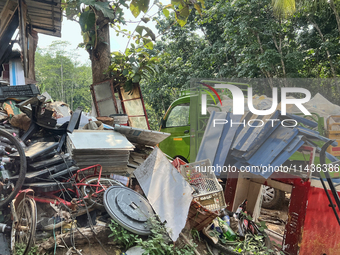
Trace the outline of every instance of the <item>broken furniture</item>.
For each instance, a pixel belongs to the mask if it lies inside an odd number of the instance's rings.
[[[211,169],[211,164],[209,159],[201,161],[180,165],[179,169],[181,174],[190,185],[194,188],[193,199],[195,201],[209,210],[218,212],[226,207],[223,189],[219,183],[214,173]]]
[[[134,87],[131,92],[126,92],[122,86],[118,85],[114,86],[112,80],[108,80],[100,83],[94,84],[91,85],[91,91],[97,116],[113,117],[120,124],[124,124],[122,118],[127,118],[129,126],[143,129],[147,130],[150,129],[147,117],[147,115],[142,95],[139,85]]]

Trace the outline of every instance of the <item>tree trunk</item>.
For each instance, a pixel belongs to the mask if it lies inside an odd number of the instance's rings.
[[[335,5],[334,0],[330,0],[328,1],[333,12],[336,18],[337,26],[339,35],[340,37],[340,17]]]
[[[110,75],[108,69],[110,65],[111,61],[110,52],[110,47],[109,26],[108,21],[103,15],[101,11],[96,10],[96,14],[97,20],[96,25],[99,27],[96,32],[97,38],[93,49],[89,52],[92,65],[92,71],[93,83],[98,83],[103,81],[109,79]],[[104,0],[102,1],[108,1]]]
[[[332,75],[335,79],[336,75],[335,71],[331,57],[331,55],[327,47],[325,48],[326,50],[327,57],[329,61],[329,62]],[[313,25],[315,29],[316,29],[320,36],[323,42],[325,42],[325,40],[322,32],[318,25],[310,19],[309,20]]]
[[[64,96],[64,89],[63,74],[63,66],[62,57],[61,60],[61,65],[60,69],[61,73],[61,101],[65,102],[63,101],[65,101]]]
[[[261,70],[269,80],[269,84],[271,88],[273,88],[272,75],[266,70],[262,68]],[[264,54],[264,52],[260,38],[258,33],[256,32],[253,33],[256,35],[258,43],[259,43],[259,46],[261,54]]]

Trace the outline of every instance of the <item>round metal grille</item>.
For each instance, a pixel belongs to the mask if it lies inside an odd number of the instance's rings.
[[[136,234],[142,235],[146,235],[151,234],[149,227],[147,223],[147,220],[154,215],[154,211],[148,201],[142,196],[138,193],[126,187],[118,186],[112,186],[105,191],[103,200],[105,208],[109,215],[119,224],[126,229]]]

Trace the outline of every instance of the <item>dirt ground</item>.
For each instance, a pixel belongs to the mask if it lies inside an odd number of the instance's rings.
[[[269,229],[278,233],[281,235],[284,235],[285,225],[288,219],[288,210],[290,198],[290,194],[286,192],[286,195],[284,203],[281,208],[275,209],[271,209],[273,210],[261,208],[261,215],[260,213],[259,221],[265,221],[268,228]]]
[[[106,254],[104,250],[101,245],[97,243],[98,244],[91,244],[91,246],[85,244],[78,247],[77,247],[81,253],[83,255],[101,255]],[[120,249],[115,246],[106,244],[103,244],[103,246],[108,253],[109,254],[115,255],[119,255],[123,252]],[[68,249],[66,248],[58,248],[56,254],[57,255],[63,255],[67,254]],[[78,254],[74,252],[69,254]]]

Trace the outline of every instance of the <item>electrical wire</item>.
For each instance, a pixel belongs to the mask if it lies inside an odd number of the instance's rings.
[[[101,246],[103,250],[104,250],[106,254],[110,254],[105,248],[98,238],[97,239],[97,234],[94,229],[91,217],[89,213],[88,207],[85,201],[84,200],[84,197],[82,193],[79,189],[77,185],[76,184],[76,180],[74,179],[74,175],[69,169],[69,167],[66,161],[61,155],[62,154],[58,153],[61,158],[62,158],[64,162],[67,167],[68,172],[69,170],[70,179],[71,177],[70,181],[73,181],[73,183],[77,191],[81,198],[81,200],[84,201],[85,209],[86,207],[86,211],[88,218],[88,220],[91,230],[94,234],[94,236],[97,241]],[[91,245],[89,239],[86,237],[89,243],[89,245]],[[78,227],[77,230],[79,231]],[[72,179],[74,180],[71,180]]]
[[[53,233],[55,243],[54,248],[54,255],[56,254],[56,250],[57,244],[55,232],[55,226],[56,222],[54,217]]]

